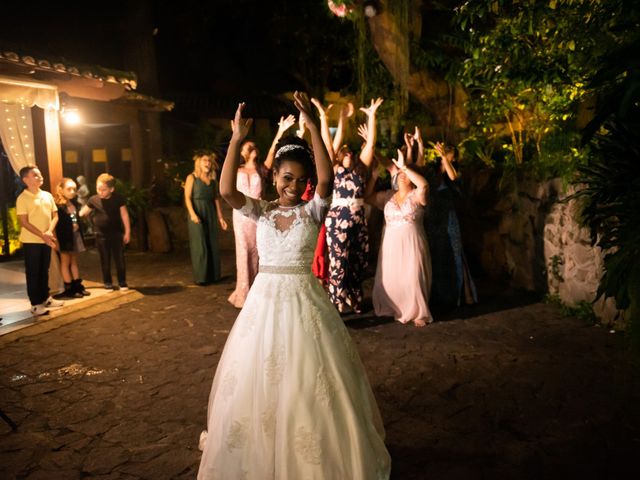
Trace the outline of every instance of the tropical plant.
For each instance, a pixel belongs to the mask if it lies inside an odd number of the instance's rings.
[[[612,51],[597,65],[599,69],[589,85],[590,89],[600,94],[594,119],[586,128],[584,140],[592,143],[593,155],[588,164],[580,168],[577,183],[579,190],[575,196],[582,201],[582,222],[591,229],[591,242],[604,250],[604,274],[600,282],[598,296],[613,297],[618,308],[625,310],[631,333],[630,337],[636,352],[640,353],[640,249],[640,35],[637,26],[640,16],[628,0],[625,18],[620,25],[620,30],[625,32],[624,40],[618,48]]]
[[[548,2],[505,0],[492,0],[476,2],[467,2],[458,9],[454,20],[460,30],[466,33],[465,56],[456,74],[470,94],[469,106],[472,117],[472,135],[484,135],[502,148],[507,159],[520,166],[529,161],[539,161],[547,165],[567,163],[573,172],[577,160],[584,160],[584,156],[579,152],[580,146],[576,123],[578,108],[587,99],[590,92],[586,85],[596,71],[597,63],[593,61],[604,56],[619,43],[621,35],[616,28],[622,21],[624,10],[624,0],[552,0]]]
[[[7,211],[7,226],[8,248],[9,255],[11,255],[21,247],[21,243],[19,239],[20,228],[16,213],[15,207],[10,207]],[[4,253],[5,249],[4,240],[5,234],[2,222],[0,222],[0,254]]]
[[[135,225],[140,217],[149,206],[150,202],[149,195],[149,190],[145,188],[136,187],[132,182],[116,179],[115,191],[124,196],[129,213],[132,225]]]
[[[604,273],[599,285],[598,296],[614,297],[618,308],[626,310],[634,342],[640,349],[640,260],[640,185],[640,123],[628,124],[612,119],[604,124],[605,130],[595,136],[592,142],[594,153],[592,161],[579,169],[579,181],[582,188],[575,196],[583,200],[582,220],[591,230],[592,243],[598,246],[605,252],[604,263]],[[636,114],[640,116],[640,109],[636,109]]]

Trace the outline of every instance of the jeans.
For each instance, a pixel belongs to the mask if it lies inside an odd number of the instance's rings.
[[[99,252],[101,261],[101,266],[104,284],[112,284],[111,267],[111,257],[113,257],[117,273],[118,283],[122,284],[126,283],[126,272],[124,254],[123,233],[117,232],[115,233],[101,234],[97,233],[95,238],[96,246]]]
[[[30,302],[33,306],[45,303],[49,296],[48,279],[48,274],[51,257],[51,247],[45,244],[35,243],[24,243],[23,248],[24,254],[27,291]]]

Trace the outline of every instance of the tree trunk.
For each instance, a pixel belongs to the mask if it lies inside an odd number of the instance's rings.
[[[384,1],[377,15],[367,19],[373,44],[382,61],[396,82],[401,83],[407,69],[409,73],[406,86],[410,95],[425,108],[442,128],[445,136],[454,140],[456,130],[468,127],[465,105],[466,95],[462,86],[448,84],[445,80],[425,70],[417,70],[410,65],[409,32],[402,32],[399,27],[399,23],[388,5],[390,1]],[[421,34],[421,0],[413,0],[410,12],[413,34]]]

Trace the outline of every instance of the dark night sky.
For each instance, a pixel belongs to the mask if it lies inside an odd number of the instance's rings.
[[[156,48],[160,95],[169,95],[174,92],[192,92],[233,94],[244,91],[276,93],[302,87],[292,74],[291,70],[308,70],[304,56],[312,54],[305,41],[317,49],[337,33],[326,28],[336,26],[338,34],[352,31],[351,25],[328,15],[324,0],[276,0],[270,1],[226,0],[166,2],[146,2],[151,6],[148,26],[131,16],[131,2],[116,0],[109,2],[73,2],[18,1],[4,2],[0,45],[14,45],[23,54],[39,54],[62,57],[72,61],[125,70],[136,69],[127,58],[128,47],[137,35],[152,35]],[[344,51],[334,56],[344,56]]]

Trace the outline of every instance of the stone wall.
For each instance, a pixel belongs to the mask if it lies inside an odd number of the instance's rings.
[[[187,249],[189,248],[189,236],[187,222],[187,215],[186,208],[181,206],[172,206],[170,207],[157,207],[152,210],[154,216],[161,215],[167,230],[170,247],[169,251]],[[235,248],[232,217],[232,210],[224,200],[222,206],[223,214],[228,224],[227,232],[219,230],[219,248],[222,250],[232,250]],[[155,245],[163,245],[163,233],[154,232],[149,230],[149,246],[150,250],[154,251],[154,235],[159,239],[155,241]],[[165,253],[164,249],[160,248],[157,253]]]
[[[576,221],[579,212],[576,200],[566,200],[566,198],[575,192],[575,188],[569,188],[561,200],[553,205],[547,215],[544,230],[544,256],[547,267],[547,280],[548,290],[550,294],[558,295],[563,302],[569,305],[575,305],[581,302],[592,302],[596,296],[600,279],[603,273],[603,260],[604,256],[600,248],[592,246],[589,231],[579,226]],[[622,318],[615,306],[615,301],[611,298],[605,300],[601,298],[593,305],[594,313],[606,323],[614,325],[621,322]]]
[[[559,178],[541,182],[530,180],[519,180],[516,185],[506,189],[498,188],[499,179],[494,171],[480,171],[467,175],[466,203],[461,204],[460,213],[466,250],[486,274],[492,279],[504,281],[513,287],[557,295],[566,305],[575,306],[581,302],[593,302],[603,270],[603,256],[599,248],[591,246],[589,232],[576,222],[577,205],[575,200],[567,201],[573,190],[567,189]],[[594,312],[606,324],[621,325],[621,316],[612,299],[605,301],[601,299],[593,305]]]

